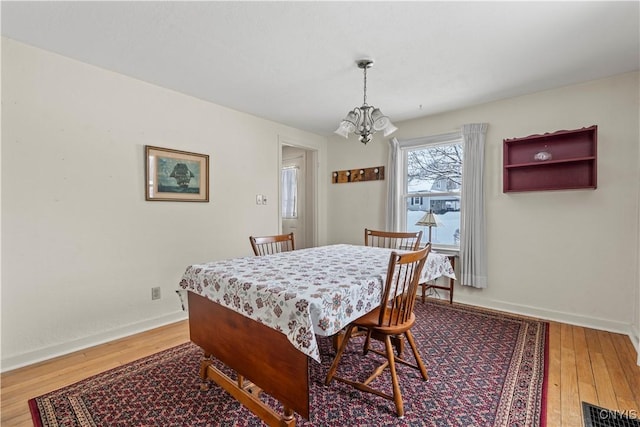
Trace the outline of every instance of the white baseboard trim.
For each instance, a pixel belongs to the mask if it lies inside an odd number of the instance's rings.
[[[640,331],[639,331],[637,326],[632,326],[630,335],[629,335],[636,350],[637,358],[637,363],[639,367],[640,365]]]
[[[70,342],[64,343],[2,359],[0,363],[0,372],[5,372],[88,348],[118,339],[187,319],[189,313],[181,310],[157,318],[144,321],[124,327]],[[570,313],[548,310],[530,306],[480,298],[463,298],[455,297],[454,302],[476,306],[553,321],[628,335],[638,354],[640,354],[640,333],[633,325],[619,322],[577,315]],[[637,362],[640,366],[640,355]]]
[[[181,310],[156,318],[150,319],[98,334],[69,342],[62,343],[33,351],[28,352],[15,356],[4,358],[0,361],[0,372],[5,372],[30,365],[64,355],[122,338],[180,321],[184,320],[188,318],[188,313]]]
[[[554,321],[584,327],[628,335],[638,352],[638,333],[634,329],[632,324],[604,319],[545,309],[531,306],[481,298],[468,298],[455,296],[454,302],[482,307],[514,314],[533,317],[549,321]]]

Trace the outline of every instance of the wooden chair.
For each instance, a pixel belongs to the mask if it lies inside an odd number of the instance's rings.
[[[268,255],[283,252],[295,250],[294,239],[294,233],[288,233],[290,234],[257,237],[251,236],[249,238],[251,245],[255,255],[258,256]]]
[[[396,371],[396,363],[401,363],[419,370],[423,379],[428,380],[426,369],[421,359],[412,334],[411,328],[415,322],[415,316],[413,310],[419,278],[431,247],[429,243],[424,249],[400,254],[393,252],[390,257],[389,265],[381,303],[379,307],[359,318],[348,325],[344,338],[340,344],[335,358],[326,377],[325,384],[329,385],[333,378],[354,387],[359,390],[377,395],[390,400],[394,401],[398,417],[404,417],[403,402]],[[349,341],[353,337],[352,332],[356,329],[367,331],[363,352],[364,356],[370,351],[386,358],[385,362],[381,365],[363,382],[352,381],[335,375],[341,358]],[[416,364],[402,358],[393,352],[392,337],[404,334],[412,350]],[[373,388],[368,385],[385,371],[387,367],[390,371],[393,387],[393,396]],[[371,347],[371,339],[383,342],[385,347],[385,352]]]
[[[372,230],[365,228],[365,246],[371,246],[403,250],[410,250],[415,251],[419,249],[421,239],[422,235],[422,231],[416,232],[392,232]]]

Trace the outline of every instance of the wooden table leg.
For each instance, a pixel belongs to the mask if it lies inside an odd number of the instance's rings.
[[[208,377],[207,372],[208,367],[212,364],[212,361],[206,353],[201,361],[200,368],[200,379],[201,377],[200,390],[203,391],[209,391],[209,381]]]

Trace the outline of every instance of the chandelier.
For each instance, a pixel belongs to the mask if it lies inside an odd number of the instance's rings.
[[[383,114],[379,109],[367,104],[367,69],[372,66],[374,60],[365,59],[356,61],[357,66],[364,71],[364,98],[362,107],[356,107],[351,111],[347,115],[341,122],[335,133],[348,139],[349,133],[353,133],[359,136],[359,141],[365,144],[371,141],[372,135],[378,131],[383,131],[385,137],[391,134],[397,130],[388,117]]]

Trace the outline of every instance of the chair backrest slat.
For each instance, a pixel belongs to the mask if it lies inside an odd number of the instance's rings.
[[[421,273],[431,248],[431,244],[427,244],[427,246],[421,250],[398,254],[395,250],[390,256],[386,280],[382,298],[379,320],[379,325],[388,327],[400,325],[410,320],[414,306]]]
[[[290,234],[267,236],[262,236],[258,237],[250,236],[250,242],[255,255],[260,256],[268,255],[295,250],[294,237],[294,233],[288,233]]]
[[[422,236],[422,231],[414,232],[393,232],[365,229],[365,245],[370,246],[400,250],[409,250],[414,251],[419,249]]]

